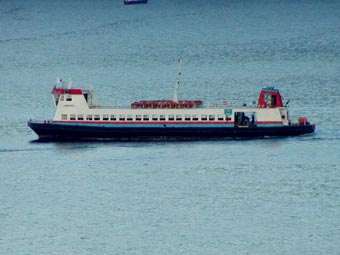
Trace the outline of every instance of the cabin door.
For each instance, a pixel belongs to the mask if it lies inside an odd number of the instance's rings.
[[[235,112],[234,115],[234,126],[237,127],[247,128],[248,127],[252,127],[256,126],[256,112]]]

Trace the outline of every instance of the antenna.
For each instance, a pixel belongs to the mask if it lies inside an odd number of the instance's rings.
[[[179,59],[179,63],[177,75],[175,85],[174,94],[173,101],[177,103],[178,103],[178,91],[181,75],[181,69],[182,59]]]

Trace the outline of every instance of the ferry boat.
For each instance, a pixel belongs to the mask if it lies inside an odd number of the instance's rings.
[[[106,107],[100,106],[92,88],[79,88],[73,87],[71,82],[68,86],[56,86],[52,88],[53,101],[56,107],[56,111],[53,120],[46,120],[38,121],[32,120],[28,121],[28,125],[39,137],[38,141],[100,140],[186,140],[209,139],[246,138],[280,137],[295,136],[313,133],[315,129],[315,124],[310,123],[306,117],[301,117],[295,122],[291,119],[287,107],[287,103],[283,105],[283,98],[279,90],[272,87],[263,88],[260,93],[257,104],[249,107],[245,105],[237,107],[231,107],[225,102],[221,105],[215,105],[211,107],[205,107],[202,100],[178,100],[177,92],[181,73],[180,69],[176,79],[174,96],[173,100],[143,100],[131,103],[130,107]]]
[[[124,4],[128,5],[131,4],[147,4],[148,0],[124,0]]]

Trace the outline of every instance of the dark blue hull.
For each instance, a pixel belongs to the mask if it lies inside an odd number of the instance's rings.
[[[145,4],[149,1],[147,0],[124,0],[124,4],[128,5],[131,4]]]
[[[310,124],[302,125],[279,126],[273,127],[247,127],[245,128],[231,127],[168,127],[165,125],[161,127],[141,127],[137,125],[130,127],[109,127],[104,125],[100,126],[82,125],[72,125],[49,122],[50,123],[28,121],[28,125],[39,137],[39,141],[54,141],[91,140],[200,140],[217,139],[240,138],[284,137],[297,136],[315,132],[315,125]]]

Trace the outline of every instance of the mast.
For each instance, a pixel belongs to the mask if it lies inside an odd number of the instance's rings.
[[[181,75],[181,69],[182,59],[179,59],[179,63],[177,75],[175,85],[174,94],[173,101],[177,103],[178,103],[178,91]]]
[[[69,80],[68,89],[72,89],[73,83],[71,78],[69,78]]]

